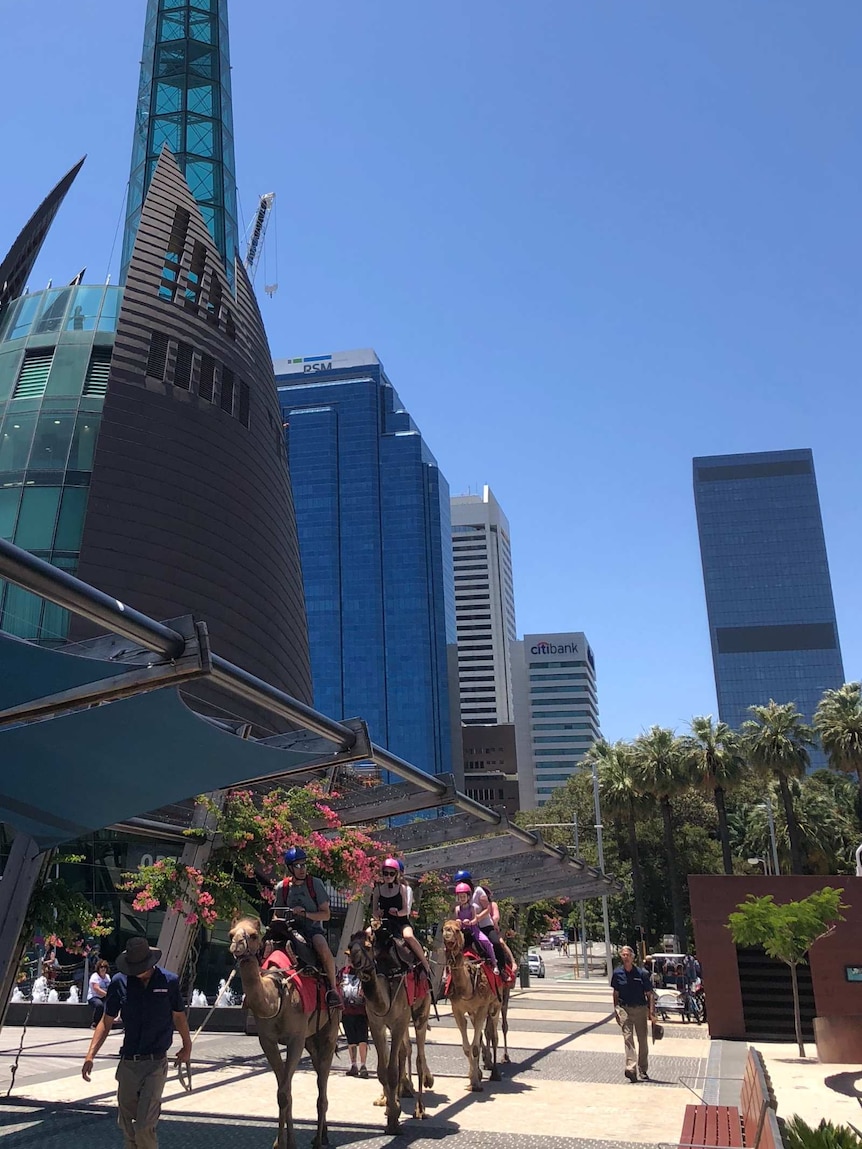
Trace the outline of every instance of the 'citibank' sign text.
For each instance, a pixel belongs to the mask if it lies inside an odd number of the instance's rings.
[[[536,655],[563,654],[576,654],[579,650],[578,644],[570,643],[557,645],[552,643],[541,642],[531,647],[531,654]]]

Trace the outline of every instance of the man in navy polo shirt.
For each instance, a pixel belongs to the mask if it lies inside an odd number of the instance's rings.
[[[144,937],[133,937],[117,960],[118,973],[114,975],[104,1000],[105,1012],[94,1033],[82,1069],[83,1079],[89,1083],[95,1057],[121,1011],[125,1029],[116,1076],[118,1084],[118,1123],[125,1139],[125,1149],[158,1149],[156,1129],[168,1069],[167,1054],[176,1027],[183,1044],[176,1056],[176,1062],[188,1062],[191,1055],[191,1038],[177,976],[157,965],[162,951],[150,947]]]
[[[622,1029],[624,1039],[626,1062],[625,1075],[633,1084],[639,1077],[648,1081],[648,1021],[655,1021],[655,995],[650,976],[647,970],[634,964],[634,951],[627,945],[620,949],[622,964],[613,973],[611,981],[616,1018]],[[638,1050],[635,1054],[635,1034],[637,1038]]]

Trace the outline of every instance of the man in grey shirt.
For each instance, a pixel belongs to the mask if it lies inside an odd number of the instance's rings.
[[[279,909],[287,909],[292,912],[295,926],[313,948],[323,967],[329,986],[325,1001],[328,1007],[337,1008],[342,1004],[337,988],[334,959],[321,924],[331,919],[329,896],[322,880],[307,873],[307,854],[300,847],[292,847],[283,855],[289,876],[277,885],[273,911],[277,917]]]

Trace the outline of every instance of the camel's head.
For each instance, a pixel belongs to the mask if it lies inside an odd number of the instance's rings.
[[[374,956],[374,944],[372,938],[367,931],[360,931],[352,935],[346,951],[351,967],[355,973],[362,977],[367,977],[373,975],[375,971]]]
[[[442,931],[445,951],[448,957],[456,957],[463,952],[464,942],[464,938],[460,921],[456,920],[449,920],[444,922]]]
[[[230,942],[230,952],[237,959],[256,957],[263,945],[263,931],[261,921],[255,918],[242,918],[234,921],[229,932]]]

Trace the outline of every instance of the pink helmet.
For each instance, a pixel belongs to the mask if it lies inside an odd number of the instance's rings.
[[[399,864],[397,860],[391,857],[387,857],[383,862],[382,867],[384,869],[391,869],[399,872]]]
[[[472,893],[471,888],[466,882],[460,882],[455,887],[455,894],[461,894],[465,893],[469,894]]]

